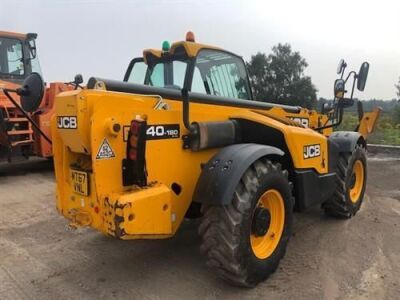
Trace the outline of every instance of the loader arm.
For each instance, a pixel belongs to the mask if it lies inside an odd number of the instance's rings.
[[[362,117],[359,123],[357,131],[365,138],[363,139],[367,139],[368,135],[372,133],[374,131],[382,109],[381,107],[375,107],[373,111],[365,113],[363,113]]]

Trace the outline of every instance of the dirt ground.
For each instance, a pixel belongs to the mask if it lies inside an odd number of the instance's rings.
[[[196,222],[186,222],[175,237],[168,240],[146,241],[121,241],[106,237],[90,229],[69,230],[65,219],[55,211],[54,192],[55,188],[51,162],[38,160],[12,165],[0,165],[0,299],[71,299],[75,298],[96,299],[124,298],[137,299],[299,299],[400,299],[400,158],[382,157],[378,156],[370,157],[368,185],[364,205],[356,217],[346,221],[332,219],[324,216],[318,207],[302,214],[295,214],[294,234],[289,244],[287,253],[276,273],[270,279],[253,289],[234,288],[221,281],[205,265],[203,257],[199,253],[199,240]]]

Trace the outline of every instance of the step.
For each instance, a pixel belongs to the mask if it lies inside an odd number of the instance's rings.
[[[7,134],[10,135],[20,135],[29,134],[33,134],[33,131],[31,130],[11,130],[13,131],[8,131]]]
[[[22,117],[20,118],[5,118],[5,121],[12,122],[26,122],[30,121],[26,118]]]
[[[31,144],[33,143],[33,139],[26,139],[28,140],[18,141],[11,142],[11,147],[15,147],[27,144]]]

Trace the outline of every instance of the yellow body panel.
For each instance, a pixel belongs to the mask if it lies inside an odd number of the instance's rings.
[[[275,128],[283,132],[289,150],[294,164],[294,167],[299,169],[306,168],[314,168],[318,173],[323,174],[327,172],[327,159],[328,151],[327,138],[311,129],[310,128],[298,127],[296,123],[291,126],[282,125],[282,123],[269,117],[247,110],[245,115],[237,114],[230,115],[230,118],[244,118],[271,127]],[[313,158],[305,159],[304,160],[303,153],[304,146],[311,145],[315,145],[318,144],[321,146],[321,155]],[[280,109],[276,109],[275,113],[284,113],[284,110]]]
[[[358,130],[359,133],[366,139],[368,135],[372,133],[374,130],[380,115],[382,108],[378,107],[377,107],[371,112],[364,113],[359,125]]]
[[[154,109],[160,98],[156,96],[147,96],[97,90],[84,90],[60,94],[56,101],[56,116],[77,116],[77,129],[65,129],[57,128],[57,119],[53,118],[53,140],[55,167],[57,182],[57,207],[60,213],[67,217],[75,224],[88,225],[103,232],[123,239],[138,238],[165,238],[173,235],[179,227],[190,204],[195,186],[201,171],[201,164],[205,163],[220,149],[212,149],[198,152],[182,149],[182,138],[154,140],[147,140],[146,157],[149,187],[143,188],[122,186],[122,161],[126,156],[126,129],[137,116],[147,118],[148,125],[157,124],[180,124],[180,137],[188,133],[183,124],[182,117],[182,102],[164,99],[169,107],[168,111]],[[205,104],[190,103],[190,120],[195,121],[219,121],[234,118],[245,119],[274,128],[282,132],[293,160],[294,167],[298,169],[314,169],[320,174],[327,174],[327,138],[311,129],[303,127],[287,118],[292,116],[308,118],[310,127],[316,127],[316,118],[310,118],[310,113],[289,114],[281,108],[273,108],[269,110],[257,110]],[[74,192],[70,169],[88,172],[89,196]],[[303,146],[320,144],[321,155],[314,158],[304,159]],[[103,159],[96,158],[104,141],[111,147],[114,157]],[[181,192],[178,196],[170,189],[173,183],[181,185]],[[109,124],[120,124],[121,130],[115,132]],[[287,124],[266,115],[272,114],[285,120]]]

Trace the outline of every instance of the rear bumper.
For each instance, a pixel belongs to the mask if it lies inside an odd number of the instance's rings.
[[[67,198],[58,205],[59,212],[69,219],[73,227],[89,226],[101,231],[106,234],[122,239],[165,238],[172,235],[172,228],[173,216],[171,213],[171,190],[166,186],[162,184],[156,184],[149,187],[138,189],[128,192],[111,196],[99,197],[96,200],[79,196],[75,197],[82,199],[79,201],[69,201]],[[98,203],[98,206],[89,203]],[[84,205],[87,201],[90,205]]]

